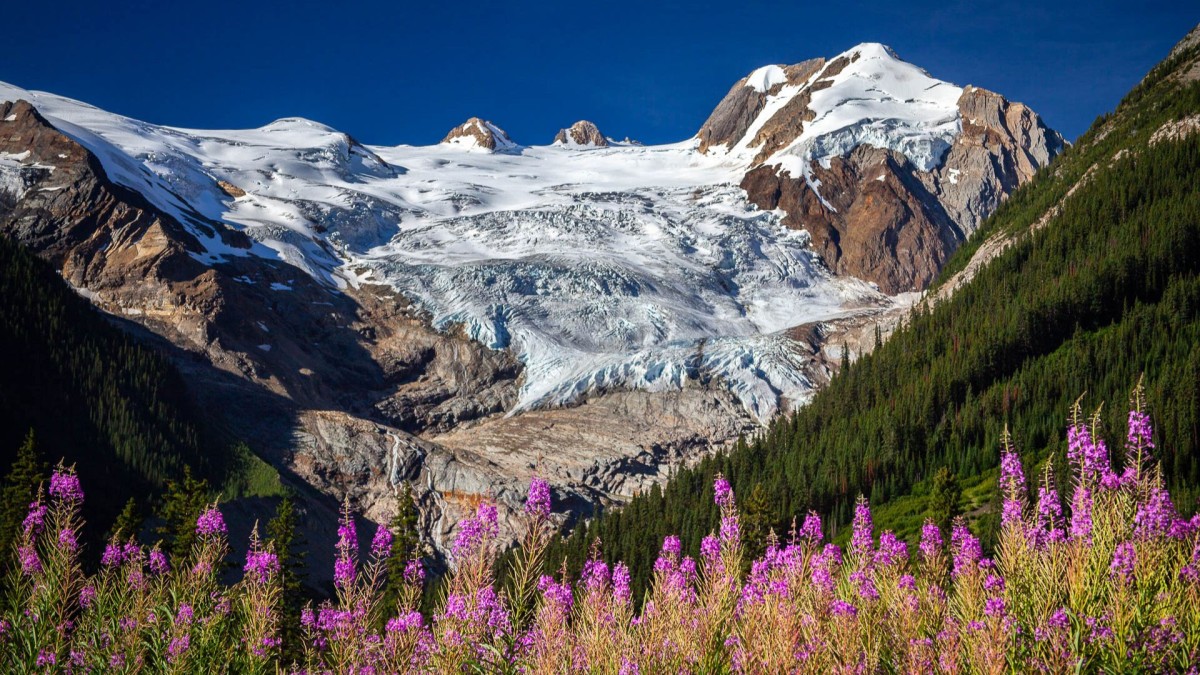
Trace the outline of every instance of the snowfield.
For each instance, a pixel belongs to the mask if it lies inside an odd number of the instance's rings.
[[[470,336],[496,349],[512,349],[528,368],[517,409],[568,403],[587,393],[627,387],[664,390],[704,383],[729,388],[759,420],[806,401],[814,388],[805,375],[803,353],[782,331],[897,302],[858,280],[830,276],[809,248],[807,234],[782,227],[779,213],[758,211],[737,187],[752,149],[739,146],[714,155],[699,154],[696,139],[664,146],[622,145],[587,150],[560,146],[507,147],[499,154],[466,145],[372,147],[317,122],[287,117],[257,129],[233,131],[186,130],[143,123],[54,95],[0,85],[0,100],[27,99],[54,125],[96,153],[112,179],[134,189],[192,229],[208,250],[197,257],[212,265],[230,256],[258,256],[286,261],[332,287],[388,284],[427,311],[439,329],[461,324]],[[778,152],[770,163],[807,176],[805,165],[868,143],[901,150],[921,167],[936,164],[960,127],[955,104],[960,90],[898,60],[881,45],[861,45],[861,56],[812,101],[818,116],[796,143]],[[226,247],[212,231],[211,220],[242,230],[257,243],[249,250]],[[783,70],[769,66],[756,72],[747,85],[764,90],[781,80]],[[798,88],[786,85],[761,114],[780,109]],[[219,180],[246,193],[236,198],[217,184]]]

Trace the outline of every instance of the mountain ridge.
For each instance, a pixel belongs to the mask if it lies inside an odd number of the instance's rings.
[[[757,204],[741,187],[747,166],[739,159],[699,151],[700,137],[663,147],[611,142],[608,147],[519,146],[493,124],[473,117],[437,146],[368,146],[319,122],[287,117],[253,130],[191,130],[147,124],[60,97],[0,85],[0,99],[27,99],[31,116],[18,123],[38,138],[62,135],[83,151],[26,155],[35,138],[3,133],[11,121],[0,121],[0,228],[49,258],[63,262],[64,277],[101,308],[140,323],[216,367],[196,382],[212,401],[231,389],[224,373],[244,384],[248,400],[256,389],[272,393],[279,410],[238,424],[260,454],[335,498],[351,497],[372,518],[385,518],[397,482],[418,481],[425,528],[442,544],[472,498],[489,491],[514,513],[529,474],[546,474],[575,515],[591,513],[597,504],[620,503],[778,414],[803,404],[836,370],[844,333],[905,309],[917,294],[892,295],[827,263],[806,228],[788,228],[789,206]],[[130,194],[121,208],[140,208],[158,226],[138,228],[91,208],[89,185],[101,178]],[[901,152],[857,145],[850,154],[885,153],[898,193],[918,200],[910,158]],[[784,90],[788,68],[766,69],[755,82],[767,93]],[[34,234],[39,227],[72,242],[61,257]],[[67,185],[53,180],[67,175],[92,176]],[[629,418],[622,430],[611,426],[614,415]]]

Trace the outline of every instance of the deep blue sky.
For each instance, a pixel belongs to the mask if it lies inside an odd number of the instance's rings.
[[[818,1],[762,2],[743,0],[662,2],[614,0],[606,3],[439,0],[347,3],[309,2],[154,2],[11,2],[5,7],[0,79],[27,88],[52,91],[151,122],[198,128],[245,128],[290,115],[316,119],[373,144],[432,143],[469,115],[490,118],[524,144],[548,143],[557,129],[583,117],[595,121],[607,135],[660,143],[690,137],[734,81],[758,66],[833,55],[863,40],[888,43],[905,59],[948,81],[985,87],[1027,103],[1071,140],[1084,131],[1200,20],[1200,4],[1187,0],[1140,2],[1013,2],[930,3]]]

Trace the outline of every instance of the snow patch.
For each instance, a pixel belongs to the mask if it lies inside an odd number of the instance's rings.
[[[783,84],[787,82],[787,76],[783,68],[777,65],[769,65],[757,69],[750,74],[747,79],[746,86],[753,88],[760,93],[764,93],[777,84]]]

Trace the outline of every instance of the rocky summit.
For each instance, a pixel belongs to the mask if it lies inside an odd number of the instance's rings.
[[[941,82],[878,44],[863,44],[833,58],[760,68],[735,84],[694,137],[660,147],[610,141],[589,121],[576,122],[547,146],[520,146],[494,123],[472,117],[435,146],[372,146],[311,119],[285,118],[254,130],[206,131],[147,124],[55,95],[0,84],[0,229],[55,265],[69,284],[119,323],[172,356],[217,422],[298,483],[385,520],[402,481],[416,486],[425,529],[439,547],[482,494],[515,511],[531,475],[545,476],[572,517],[630,499],[688,464],[806,402],[836,369],[844,348],[860,354],[912,304],[952,252],[1004,198],[1063,150],[1064,141],[1025,106],[983,89]]]
[[[575,123],[570,127],[559,131],[554,140],[555,145],[574,147],[587,147],[600,148],[609,146],[608,139],[603,135],[593,122],[582,120]]]

